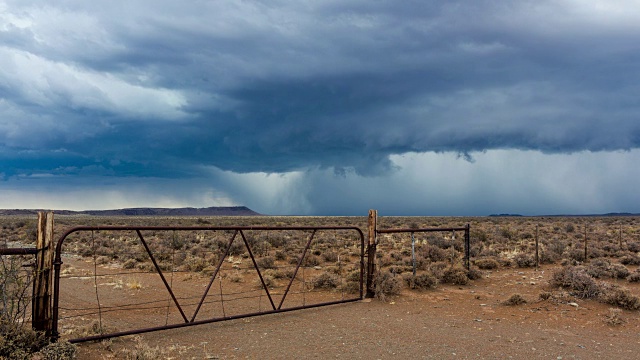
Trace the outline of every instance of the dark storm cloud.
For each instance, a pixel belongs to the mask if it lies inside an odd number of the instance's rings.
[[[157,2],[111,2],[107,4],[68,1],[57,7],[45,2],[6,2],[0,36],[0,131],[6,175],[41,172],[62,173],[82,168],[99,169],[116,176],[188,177],[201,174],[203,165],[239,172],[283,172],[317,167],[334,169],[339,174],[350,168],[363,175],[387,173],[396,168],[388,156],[410,152],[453,152],[463,154],[494,149],[538,150],[549,153],[633,149],[640,146],[640,101],[640,69],[639,28],[628,14],[639,11],[635,3],[614,2],[608,7],[568,2],[490,1],[396,2],[233,2],[191,3]],[[29,129],[42,129],[42,141],[34,141]],[[36,155],[23,156],[20,150],[37,150]]]

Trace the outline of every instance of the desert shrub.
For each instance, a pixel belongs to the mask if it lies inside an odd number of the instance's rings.
[[[484,246],[480,252],[475,256],[478,257],[496,257],[500,254],[499,253],[495,248],[490,248],[486,246]]]
[[[467,272],[464,268],[457,266],[453,266],[445,270],[442,278],[442,282],[455,285],[465,285],[469,283],[469,277],[467,276]]]
[[[273,277],[275,279],[280,279],[289,278],[291,277],[287,277],[287,273],[286,272],[279,269],[273,268],[272,268],[264,271],[263,274]]]
[[[551,254],[557,258],[558,257],[562,255],[565,250],[567,246],[567,242],[565,240],[559,239],[556,239],[558,238],[548,241],[543,241],[543,244],[545,248],[546,252],[548,252],[551,257]]]
[[[209,263],[204,259],[200,257],[189,256],[185,260],[182,266],[181,265],[181,270],[196,272],[200,272],[202,271],[209,266]]]
[[[274,287],[276,283],[275,279],[271,276],[263,273],[262,278],[265,286],[270,289]],[[259,277],[256,281],[257,283],[256,282],[257,287],[262,289],[264,284],[260,281]]]
[[[500,267],[500,263],[496,260],[492,258],[485,258],[483,259],[478,259],[474,261],[474,263],[479,269],[488,270],[495,269]]]
[[[402,287],[402,283],[401,278],[397,276],[388,272],[379,272],[375,278],[374,285],[374,289],[375,297],[383,301],[390,295],[399,295],[401,291]]]
[[[621,264],[628,265],[640,265],[640,257],[636,254],[629,254],[622,256],[619,260]]]
[[[380,267],[387,267],[392,265],[396,262],[388,255],[385,255],[378,258],[378,263]]]
[[[35,359],[40,358],[44,360],[59,360],[74,359],[76,355],[77,350],[76,346],[72,344],[67,341],[58,341],[47,345],[38,352],[33,358]]]
[[[448,251],[442,248],[434,246],[429,246],[427,252],[427,257],[433,262],[435,262],[444,261],[448,259],[450,255],[450,251]]]
[[[125,269],[133,269],[136,267],[137,263],[138,262],[134,259],[129,259],[125,261],[122,266],[124,270]]]
[[[541,247],[539,253],[539,263],[544,264],[552,264],[556,262],[560,257],[560,254],[549,250],[545,247]]]
[[[498,258],[498,261],[502,267],[511,267],[514,265],[514,261],[512,259],[506,258]]]
[[[535,256],[530,254],[524,253],[520,253],[513,257],[513,259],[518,267],[524,268],[527,267],[534,267],[535,265]]]
[[[435,287],[437,281],[436,277],[432,274],[427,272],[427,273],[418,274],[414,276],[413,274],[407,274],[403,278],[408,285],[411,289],[427,289]]]
[[[402,260],[404,256],[402,253],[403,252],[393,251],[389,253],[389,257],[394,261],[400,261]]]
[[[429,270],[437,279],[441,281],[444,276],[445,271],[449,265],[447,263],[443,262],[435,262],[430,264],[429,269]]]
[[[338,260],[338,255],[336,252],[332,251],[326,251],[322,256],[325,262],[337,262]]]
[[[630,274],[630,272],[627,267],[621,264],[616,263],[611,265],[610,270],[610,276],[615,279],[622,279],[627,278]]]
[[[585,260],[584,253],[584,249],[573,248],[567,250],[563,253],[563,257],[569,260],[574,260],[579,262],[583,262]]]
[[[585,269],[587,273],[591,276],[595,278],[610,277],[609,271],[611,266],[609,260],[600,258],[602,259],[597,259],[590,263]]]
[[[286,260],[287,259],[287,255],[284,251],[280,250],[277,250],[275,253],[275,260],[282,261]]]
[[[412,272],[412,270],[413,270],[411,266],[401,266],[393,265],[387,268],[390,273],[398,275],[407,272]]]
[[[605,256],[605,252],[599,248],[594,247],[590,247],[588,250],[588,256],[590,259],[594,259],[601,258]]]
[[[45,337],[43,333],[36,332],[29,328],[20,324],[8,321],[4,318],[0,318],[0,359],[30,359],[32,354],[37,352],[48,344],[49,340]]]
[[[32,281],[32,273],[22,268],[27,258],[20,256],[0,256],[0,319],[12,323],[24,322],[31,293]]]
[[[636,253],[640,252],[640,242],[629,242],[627,245],[627,249],[632,252],[635,253]]]
[[[471,266],[467,272],[467,277],[471,280],[477,280],[482,278],[483,277],[483,273],[477,267]]]
[[[340,280],[336,275],[326,272],[325,272],[320,275],[314,278],[312,282],[314,288],[323,289],[332,289],[336,288],[339,284]]]
[[[631,282],[640,282],[640,268],[637,268],[636,270],[631,273],[630,274],[627,278],[628,281]]]
[[[304,266],[316,266],[320,265],[321,262],[319,257],[316,255],[310,254],[306,256],[303,263],[304,263]]]
[[[599,295],[600,291],[600,287],[593,277],[588,274],[583,267],[575,266],[566,266],[561,269],[553,273],[552,278],[550,281],[551,285],[569,289],[572,295],[581,298],[593,298]]]
[[[275,260],[274,258],[270,256],[265,256],[267,257],[263,257],[256,260],[256,263],[260,269],[271,269],[275,268]]]
[[[504,305],[511,306],[513,306],[525,304],[528,302],[519,294],[513,294],[510,298],[501,303]]]
[[[616,284],[605,283],[601,284],[601,289],[600,300],[605,303],[611,305],[617,306],[629,310],[636,310],[640,309],[640,298],[631,294],[629,290],[621,287]]]

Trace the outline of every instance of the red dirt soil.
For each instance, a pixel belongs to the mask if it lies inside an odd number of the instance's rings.
[[[554,359],[636,359],[640,338],[640,312],[623,310],[620,314],[623,324],[613,325],[606,319],[611,313],[610,306],[591,300],[554,301],[540,299],[540,293],[549,290],[548,280],[556,266],[547,266],[539,270],[506,268],[484,272],[486,277],[463,286],[438,285],[436,289],[420,291],[404,290],[401,296],[387,298],[385,302],[375,299],[358,302],[229,321],[144,334],[139,336],[144,344],[162,349],[164,359],[246,359],[306,358],[317,359],[333,358],[356,359],[457,359],[478,358],[482,359],[529,358]],[[137,337],[131,336],[104,342],[79,344],[79,359],[123,358],[122,348],[135,349]],[[519,294],[528,302],[522,305],[508,306],[502,303],[514,294]],[[636,295],[640,295],[640,285],[620,282]]]

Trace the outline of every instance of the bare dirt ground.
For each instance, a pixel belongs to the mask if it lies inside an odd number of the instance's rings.
[[[297,358],[393,359],[398,358],[454,359],[479,358],[486,359],[523,358],[558,359],[635,359],[640,340],[640,313],[633,311],[612,312],[611,307],[593,300],[557,299],[540,300],[539,294],[548,290],[548,280],[556,266],[546,266],[539,270],[508,268],[484,272],[484,278],[464,286],[438,285],[436,289],[419,291],[405,290],[401,295],[381,301],[377,299],[190,327],[79,345],[79,359],[123,358],[122,349],[144,348],[155,349],[156,358],[191,359],[258,359]],[[528,303],[509,307],[502,303],[514,294],[520,294]],[[640,292],[640,287],[635,283],[622,282],[637,296]]]

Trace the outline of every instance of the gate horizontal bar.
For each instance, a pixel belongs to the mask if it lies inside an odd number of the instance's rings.
[[[414,229],[410,228],[378,229],[376,233],[405,233],[426,232],[435,232],[458,231],[464,231],[468,229],[467,227],[457,227],[455,228],[416,228]]]
[[[192,326],[245,318],[271,314],[281,313],[298,310],[306,309],[352,302],[361,301],[361,298],[353,298],[355,299],[350,299],[314,304],[289,308],[250,313],[218,318],[215,318],[187,323],[180,323],[162,326],[146,328],[100,335],[71,339],[68,341],[71,343],[75,343],[99,340],[110,338],[164,330],[166,330]]]
[[[39,250],[35,248],[0,248],[0,255],[33,255],[38,254]]]

